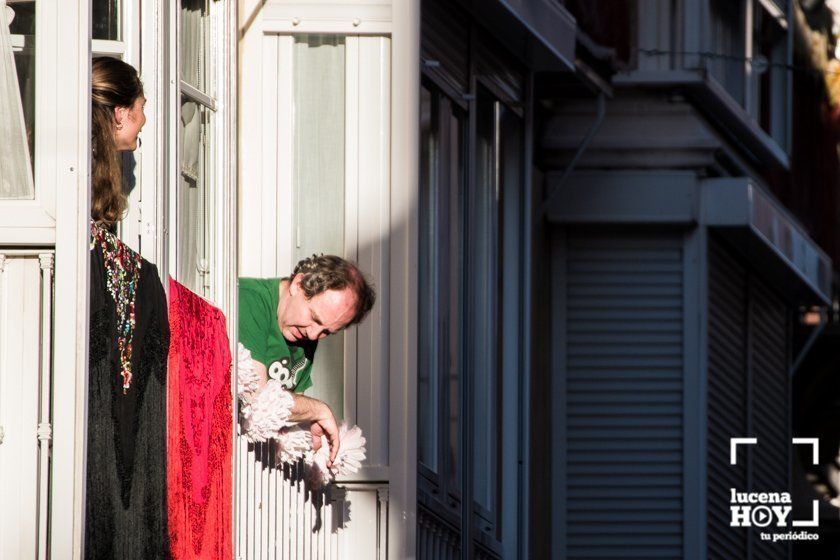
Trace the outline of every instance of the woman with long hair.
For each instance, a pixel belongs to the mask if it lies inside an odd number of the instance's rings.
[[[155,267],[117,238],[114,232],[127,207],[122,187],[122,152],[136,150],[139,133],[145,123],[143,86],[135,69],[118,59],[103,57],[92,60],[92,134],[91,269],[88,428],[85,559],[154,559],[170,557],[167,523],[166,490],[166,369],[169,335],[165,294]]]
[[[120,220],[126,208],[126,199],[122,189],[121,152],[136,150],[138,142],[138,134],[146,122],[144,107],[146,101],[142,84],[136,71],[132,66],[117,59],[108,57],[100,57],[93,60],[92,69],[92,137],[93,154],[91,216],[94,221],[110,227]]]

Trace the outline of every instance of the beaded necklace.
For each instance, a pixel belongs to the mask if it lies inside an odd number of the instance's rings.
[[[102,226],[92,221],[90,226],[93,243],[98,243],[102,248],[106,278],[106,286],[116,305],[118,345],[123,383],[123,394],[127,394],[132,378],[132,343],[135,325],[135,302],[142,260],[140,256]]]

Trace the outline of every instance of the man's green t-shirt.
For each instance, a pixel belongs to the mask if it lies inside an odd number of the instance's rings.
[[[284,339],[277,322],[277,310],[279,302],[279,289],[281,278],[262,279],[258,278],[240,278],[238,287],[239,307],[239,341],[251,352],[252,358],[267,366],[269,378],[277,379],[287,389],[302,393],[312,385],[311,377],[312,361],[317,342],[300,345],[291,344]]]

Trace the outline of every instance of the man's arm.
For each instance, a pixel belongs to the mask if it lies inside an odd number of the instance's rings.
[[[293,393],[294,403],[289,420],[296,422],[310,422],[310,429],[313,440],[313,448],[317,451],[321,446],[321,435],[327,436],[330,453],[327,464],[330,468],[337,455],[340,445],[339,430],[333,412],[327,404],[316,399]]]
[[[326,436],[329,444],[330,455],[327,466],[331,466],[337,455],[340,445],[339,429],[333,413],[329,406],[322,401],[291,392],[294,401],[289,420],[296,423],[306,422],[310,423],[310,430],[313,440],[313,448],[317,451],[321,446],[321,435]],[[259,361],[253,360],[255,369],[260,378],[258,393],[265,386],[268,381],[267,367]]]

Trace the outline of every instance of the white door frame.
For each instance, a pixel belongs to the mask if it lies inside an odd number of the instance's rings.
[[[48,182],[56,186],[56,226],[55,301],[53,359],[53,430],[50,533],[52,558],[82,558],[84,529],[88,360],[89,241],[90,189],[90,134],[91,0],[72,2],[53,0],[38,3],[39,15],[50,12],[51,16],[37,18],[36,51],[39,84],[63,84],[61,88],[40,87],[38,108],[52,107],[55,112],[51,116],[39,111],[36,119],[42,122],[46,117],[55,128],[51,137],[37,139],[41,161],[47,155],[54,156],[54,167],[40,177],[40,183]],[[41,99],[42,94],[49,95],[53,99]]]

